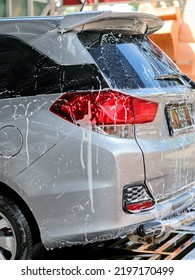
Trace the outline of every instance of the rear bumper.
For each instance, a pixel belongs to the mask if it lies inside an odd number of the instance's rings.
[[[157,215],[157,219],[162,219],[177,215],[179,215],[181,212],[190,207],[195,203],[195,183],[194,186],[182,193],[181,193],[178,195],[160,203],[158,203],[157,207],[157,211],[159,214]]]
[[[171,231],[180,229],[184,226],[195,222],[195,187],[186,192],[165,202],[161,203],[157,206],[156,213],[158,217],[154,220],[147,222],[139,224],[133,232],[128,235],[129,238],[139,242],[145,242],[152,243],[160,241],[161,237],[166,236]]]
[[[51,248],[51,245],[55,247],[62,246],[69,246],[73,244],[85,244],[123,237],[128,236],[132,241],[137,242],[158,242],[162,235],[166,237],[166,233],[170,234],[171,230],[175,230],[182,227],[182,226],[195,221],[195,211],[188,212],[195,202],[195,186],[187,192],[181,194],[166,201],[157,204],[153,210],[135,214],[127,214],[123,212],[120,219],[110,222],[110,223],[106,230],[105,227],[100,228],[93,223],[91,227],[83,234],[78,232],[76,233],[69,234],[65,236],[58,236],[56,240],[54,239],[48,239],[48,235],[44,239],[46,248]],[[185,210],[188,213],[182,214]],[[103,217],[101,217],[102,223],[103,221]],[[142,230],[142,233],[139,232]]]

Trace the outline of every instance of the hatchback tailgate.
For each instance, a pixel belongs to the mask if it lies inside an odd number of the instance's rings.
[[[181,87],[181,89],[173,92],[169,91],[169,94],[159,93],[154,95],[150,95],[150,100],[159,101],[158,112],[156,117],[153,123],[141,125],[136,125],[136,138],[143,152],[145,165],[147,183],[154,197],[158,200],[163,200],[176,195],[180,192],[186,190],[195,184],[195,162],[194,158],[195,152],[195,139],[194,120],[195,98],[193,90],[185,89]]]

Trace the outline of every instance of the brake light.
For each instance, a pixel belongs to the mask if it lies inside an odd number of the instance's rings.
[[[104,91],[80,92],[69,92],[64,94],[51,105],[50,111],[70,122],[75,124],[84,126],[89,125],[89,121],[93,129],[98,127],[104,130],[105,133],[112,134],[112,127],[123,126],[127,127],[128,125],[137,124],[148,123],[153,121],[156,115],[158,104],[154,102],[149,101],[123,94],[123,93],[111,90],[102,90]]]

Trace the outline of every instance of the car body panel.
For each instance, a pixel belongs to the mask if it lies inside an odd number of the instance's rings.
[[[44,239],[47,238],[47,233],[52,236],[70,236],[72,232],[86,235],[91,232],[100,232],[111,227],[121,227],[126,214],[123,214],[121,210],[122,204],[122,191],[124,186],[133,181],[144,181],[143,162],[142,154],[135,140],[122,141],[118,139],[109,139],[102,135],[98,135],[83,128],[77,130],[72,124],[72,130],[57,144],[27,169],[15,178],[16,182],[22,189],[37,221]]]
[[[1,141],[0,145],[1,153],[1,162],[0,171],[8,173],[8,174],[17,175],[25,169],[59,141],[65,134],[64,130],[58,126],[56,122],[48,118],[48,108],[55,97],[49,96],[43,96],[38,98],[32,97],[7,99],[1,100],[0,117],[0,121]],[[9,127],[9,135],[8,135],[10,143],[5,144],[4,135],[7,135],[6,127]],[[18,139],[21,134],[19,145],[18,143]],[[12,153],[12,149],[17,151]],[[16,129],[18,133],[15,133]],[[13,146],[16,148],[11,148]]]

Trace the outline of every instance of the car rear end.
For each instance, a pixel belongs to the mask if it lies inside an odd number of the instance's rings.
[[[46,127],[55,127],[57,138],[51,138],[55,143],[32,162],[30,150],[27,148],[29,163],[14,179],[21,195],[30,208],[38,224],[43,242],[47,248],[97,241],[128,235],[133,238],[138,235],[142,237],[157,237],[169,230],[195,219],[194,212],[182,214],[193,207],[195,196],[195,162],[193,158],[195,147],[194,108],[195,104],[194,90],[186,78],[157,46],[147,39],[147,35],[161,27],[161,21],[153,16],[134,13],[130,14],[98,13],[85,13],[66,16],[60,23],[57,34],[56,29],[31,41],[32,46],[43,51],[46,39],[56,46],[54,58],[65,59],[63,93],[52,94],[48,95],[49,105],[45,103],[28,116],[28,139],[26,137],[26,147],[30,143],[31,133],[42,136]],[[47,56],[53,51],[47,46]],[[37,118],[43,114],[44,122]],[[29,129],[34,124],[34,131]],[[41,123],[41,129],[36,125]],[[163,222],[170,217],[167,223]]]
[[[188,213],[193,207],[195,196],[195,163],[194,158],[195,146],[194,113],[195,100],[193,84],[189,80],[159,48],[147,38],[147,30],[143,31],[144,25],[141,17],[131,22],[131,26],[119,15],[116,23],[112,18],[106,21],[101,21],[95,25],[86,25],[77,36],[93,58],[95,62],[109,86],[109,89],[101,88],[97,91],[66,93],[59,99],[63,104],[59,110],[58,101],[51,107],[51,111],[60,115],[65,119],[77,125],[87,127],[91,130],[111,138],[119,138],[120,143],[115,153],[119,155],[123,149],[123,142],[125,155],[128,159],[124,164],[125,157],[117,166],[118,210],[121,214],[119,224],[123,221],[123,226],[134,225],[128,230],[143,237],[160,235],[168,230],[177,228],[195,220],[194,213]],[[136,144],[141,154],[143,160],[141,175],[136,160],[138,154],[131,152],[132,140]],[[127,176],[128,172],[137,176]],[[121,171],[123,164],[125,165],[125,170]],[[172,220],[163,220],[172,217]],[[154,221],[147,224],[146,221]]]
[[[88,165],[87,174],[92,214],[91,221],[85,228],[89,239],[90,235],[97,240],[106,236],[116,236],[128,233],[131,239],[137,234],[144,238],[149,236],[156,237],[173,228],[179,227],[184,223],[195,221],[194,213],[188,213],[183,216],[183,212],[193,205],[195,196],[195,162],[193,158],[195,149],[194,110],[195,103],[194,90],[186,78],[175,65],[157,46],[147,39],[147,35],[160,25],[157,18],[151,18],[147,16],[137,15],[127,18],[119,14],[93,22],[84,22],[81,28],[76,24],[78,39],[88,51],[106,82],[100,83],[98,88],[87,90],[67,91],[51,105],[50,111],[65,120],[85,130],[82,141],[86,142],[86,154]],[[164,221],[165,218],[174,217],[179,214],[180,218]],[[103,178],[102,189],[97,182]],[[71,30],[61,29],[63,34]],[[98,153],[94,151],[98,146]]]

